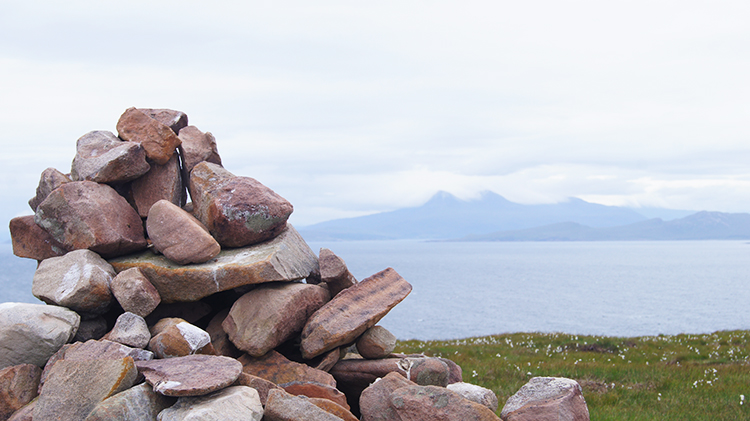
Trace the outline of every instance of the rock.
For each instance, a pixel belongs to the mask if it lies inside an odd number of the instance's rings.
[[[163,410],[171,406],[175,403],[176,399],[164,396],[154,392],[148,383],[141,383],[104,400],[98,404],[85,419],[85,421],[107,421],[116,420],[139,421],[150,421],[155,420],[159,413]]]
[[[215,258],[206,263],[180,266],[163,256],[158,256],[149,251],[110,260],[111,265],[119,272],[134,267],[140,268],[157,289],[163,302],[169,303],[181,301],[192,302],[215,293],[246,285],[277,281],[291,281],[305,278],[318,265],[316,256],[293,227],[289,224],[287,229],[274,239],[260,244],[243,248],[222,250]]]
[[[236,360],[228,357],[208,355],[192,355],[182,357],[136,362],[138,369],[145,377],[147,382],[153,386],[155,392],[168,396],[201,396],[224,388],[235,382],[242,371],[242,364]]]
[[[235,383],[235,385],[241,385],[251,387],[257,391],[259,395],[262,405],[265,406],[266,404],[268,394],[270,390],[280,388],[272,382],[262,378],[249,374],[242,372]]]
[[[40,368],[31,364],[20,364],[22,365],[11,366],[0,370],[0,420],[7,420],[12,414],[32,401],[38,394],[37,390],[38,388],[42,372]]]
[[[182,128],[186,127],[188,124],[188,116],[183,112],[174,110],[164,109],[138,108],[138,110],[168,127],[176,134],[180,132]]]
[[[85,342],[92,339],[96,340],[102,338],[108,331],[108,325],[106,320],[103,316],[98,316],[93,318],[82,320],[79,325],[79,328],[71,342]]]
[[[224,330],[237,348],[248,353],[252,356],[259,357],[274,349],[300,332],[310,315],[328,301],[329,297],[328,291],[318,286],[299,283],[277,283],[262,284],[244,295],[234,303],[228,315],[222,324]]]
[[[95,314],[102,314],[107,311],[113,298],[109,286],[110,282],[116,274],[114,270],[106,261],[93,251],[83,249],[70,252],[63,256],[50,258],[41,262],[34,274],[32,288],[32,295],[47,303],[63,306],[79,312]]]
[[[203,161],[194,167],[190,176],[190,192],[193,203],[195,216],[204,224],[215,239],[224,247],[241,247],[265,241],[275,237],[284,230],[288,218],[293,210],[292,205],[285,199],[253,178],[235,176],[218,165]]]
[[[335,297],[339,292],[356,284],[357,280],[349,271],[344,261],[330,250],[326,248],[320,248],[319,261],[321,281],[327,284],[331,293],[331,297]]]
[[[398,363],[405,369],[407,379],[413,381],[419,385],[425,386],[430,385],[444,387],[448,386],[448,380],[450,371],[448,366],[439,358],[427,357],[422,358],[407,358]]]
[[[31,400],[31,402],[14,413],[7,421],[33,421],[33,412],[36,405],[37,399]]]
[[[34,221],[39,225],[68,250],[89,249],[107,257],[131,253],[145,248],[147,244],[144,234],[141,219],[125,199],[109,186],[89,181],[77,181],[64,184],[49,194],[47,198],[38,206]]]
[[[329,373],[315,369],[306,365],[289,360],[281,354],[276,351],[271,351],[258,359],[245,354],[237,360],[243,365],[243,372],[268,380],[278,385],[297,381],[304,382],[315,382],[333,387],[336,387],[336,382],[333,377]]]
[[[390,332],[382,326],[373,326],[364,332],[356,342],[356,346],[359,354],[363,357],[369,359],[376,359],[388,357],[394,351],[396,343],[396,337]]]
[[[210,336],[212,344],[218,355],[222,355],[234,358],[240,357],[243,353],[242,351],[238,350],[230,340],[227,334],[222,327],[222,323],[229,313],[230,308],[226,308],[214,316],[209,323],[206,329]],[[265,397],[262,397],[262,401],[265,402]]]
[[[416,384],[408,380],[399,374],[392,372],[375,381],[362,392],[358,400],[362,421],[399,421],[400,419],[396,413],[395,409],[390,406],[390,397],[391,393],[398,389],[409,386],[416,386]]]
[[[264,419],[268,421],[297,421],[301,420],[310,421],[342,421],[340,418],[316,406],[308,400],[302,397],[294,396],[278,389],[270,390],[265,409]]]
[[[221,250],[220,246],[203,225],[191,215],[178,206],[166,200],[160,200],[153,205],[148,213],[148,217],[146,225],[148,234],[153,243],[155,248],[171,261],[181,265],[193,263],[203,263],[215,257]]]
[[[211,345],[209,333],[181,319],[163,319],[152,328],[152,334],[154,335],[148,343],[148,349],[155,353],[157,358],[164,358],[179,357],[196,354],[213,354],[213,348]]]
[[[459,383],[463,382],[462,377],[462,368],[452,360],[445,358],[438,358],[442,361],[448,366],[449,370],[448,384]]]
[[[454,420],[491,421],[500,420],[497,416],[485,406],[469,400],[443,387],[433,386],[408,386],[397,389],[390,394],[390,407],[394,409],[400,420],[405,421],[439,420],[450,421]]]
[[[328,372],[341,360],[342,353],[340,348],[335,348],[312,360],[308,360],[307,363],[317,369]]]
[[[162,411],[158,417],[158,421],[233,421],[237,420],[250,421],[261,421],[264,411],[258,393],[255,389],[245,386],[231,386],[204,396],[194,397],[180,397],[175,405]]]
[[[146,322],[142,317],[130,312],[125,312],[117,318],[115,325],[111,331],[105,335],[103,339],[120,343],[127,346],[135,348],[145,348],[149,343],[151,336]]]
[[[359,421],[359,419],[352,414],[348,409],[330,400],[322,398],[312,398],[308,397],[308,401],[316,406],[321,409],[331,414],[332,414],[345,421]]]
[[[43,229],[34,222],[35,215],[19,216],[10,220],[9,226],[11,235],[13,252],[17,257],[29,258],[37,260],[43,260],[52,257],[56,257],[64,255],[68,250]]]
[[[301,336],[301,350],[304,358],[310,359],[330,349],[352,342],[366,330],[376,324],[392,308],[406,297],[411,291],[411,285],[400,276],[392,268],[388,268],[343,291],[312,315],[303,329]]]
[[[143,273],[137,268],[131,268],[118,273],[112,280],[110,284],[111,291],[114,296],[124,311],[133,313],[143,317],[151,314],[161,301],[158,291]]]
[[[132,142],[124,142],[109,131],[91,131],[77,140],[77,151],[72,164],[71,173],[72,180],[77,181],[87,180],[102,183],[115,183],[133,180],[147,173],[151,167],[146,160],[146,152],[140,144]]]
[[[42,172],[38,186],[36,190],[36,196],[29,200],[29,204],[33,212],[36,212],[38,206],[51,192],[59,187],[63,184],[72,181],[68,176],[53,168],[47,168]]]
[[[180,131],[179,136],[182,142],[179,149],[183,160],[183,165],[185,180],[189,179],[189,175],[193,168],[199,163],[204,161],[216,164],[222,166],[221,158],[218,153],[217,146],[214,136],[209,132],[204,133],[194,126],[188,126]]]
[[[133,386],[138,374],[133,359],[129,357],[117,360],[97,359],[84,361],[64,360],[56,362],[52,367],[46,380],[42,386],[38,400],[34,409],[33,419],[38,420],[84,420],[97,405],[105,399]]]
[[[147,157],[159,165],[163,165],[168,162],[181,142],[173,130],[169,127],[163,124],[146,114],[134,108],[128,108],[121,116],[117,124],[117,130],[120,138],[126,141],[138,142],[142,145],[146,152]]]
[[[2,347],[0,354],[0,369],[21,364],[32,364],[40,367],[66,343],[73,338],[80,323],[80,316],[67,308],[49,305],[17,303],[1,303],[0,308],[0,343]]]
[[[160,165],[154,163],[146,174],[132,182],[130,186],[130,193],[135,208],[143,219],[147,217],[149,211],[153,204],[161,200],[165,200],[179,207],[185,204],[186,198],[186,191],[183,182],[179,162],[179,157],[175,153],[166,164]]]
[[[588,409],[579,384],[575,381],[567,378],[549,377],[534,377],[516,393],[508,399],[501,412],[501,418],[506,421],[518,421],[533,420],[546,421],[550,420],[561,421],[586,421],[590,420]]]
[[[447,386],[448,389],[459,394],[467,399],[485,406],[494,413],[498,410],[498,399],[495,393],[491,390],[477,385],[462,382],[460,383],[454,383]]]
[[[286,392],[297,396],[302,395],[311,398],[319,398],[328,400],[335,403],[348,411],[350,408],[347,402],[346,396],[340,391],[334,387],[314,382],[304,382],[294,381],[280,385]]]

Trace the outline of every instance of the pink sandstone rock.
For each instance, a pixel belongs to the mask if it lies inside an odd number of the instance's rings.
[[[179,149],[183,160],[183,167],[186,175],[185,180],[189,179],[189,175],[193,168],[199,163],[204,161],[220,165],[222,165],[221,159],[218,153],[216,142],[214,136],[209,132],[204,133],[194,126],[188,126],[180,131],[179,136],[182,142]]]
[[[197,354],[213,354],[214,351],[210,341],[210,336],[204,330],[181,319],[163,319],[152,328],[151,332],[153,336],[148,344],[148,349],[153,352],[157,358],[166,358],[179,357]]]
[[[16,256],[38,260],[43,260],[47,258],[61,256],[65,254],[68,250],[43,229],[34,222],[35,215],[28,215],[11,219],[9,226],[11,235],[13,252]]]
[[[588,409],[579,384],[571,379],[552,377],[534,377],[516,393],[508,399],[501,412],[502,419],[506,421],[529,421],[533,420],[544,421],[589,421]]]
[[[476,421],[497,421],[501,419],[485,406],[469,400],[458,394],[443,387],[433,386],[408,386],[397,389],[390,394],[390,406],[402,421],[420,421],[424,420],[447,421],[457,420]]]
[[[327,284],[331,293],[331,297],[335,297],[339,292],[356,284],[357,280],[349,271],[344,261],[330,250],[326,248],[321,248],[319,255],[319,264],[321,281]]]
[[[188,116],[183,112],[175,110],[167,109],[139,108],[137,109],[157,121],[167,126],[177,135],[182,129],[188,125]]]
[[[40,368],[31,364],[23,364],[4,368],[0,372],[0,420],[7,420],[13,413],[26,405],[34,399],[38,394],[38,388],[42,372]]]
[[[252,357],[246,354],[238,359],[243,365],[243,372],[268,380],[278,385],[296,381],[313,382],[336,387],[336,382],[332,376],[328,373],[297,362],[291,361],[276,351],[271,351],[264,356],[257,358]]]
[[[69,176],[62,173],[54,168],[51,167],[44,170],[41,174],[35,197],[29,200],[29,204],[33,211],[36,212],[38,206],[51,192],[59,187],[63,184],[72,181]]]
[[[214,258],[221,251],[221,247],[198,220],[178,206],[166,200],[159,200],[149,210],[146,225],[148,234],[155,248],[171,261],[181,265],[193,263],[203,263]]]
[[[396,337],[390,332],[382,326],[373,326],[364,332],[356,342],[357,350],[361,356],[367,359],[376,359],[388,357],[394,351],[396,343]]]
[[[153,387],[155,392],[168,396],[202,396],[229,386],[235,382],[242,371],[242,365],[236,360],[228,357],[209,355],[191,355],[180,357],[136,362],[139,371]]]
[[[117,124],[117,130],[120,138],[126,141],[138,142],[142,145],[146,152],[147,157],[158,164],[163,165],[167,163],[175,152],[180,143],[180,140],[172,129],[135,108],[128,108],[121,116]]]
[[[340,421],[342,419],[318,407],[305,398],[289,394],[282,390],[274,389],[269,392],[264,415],[264,419],[268,421],[297,421],[301,420],[310,421]]]
[[[146,152],[140,144],[131,142],[124,142],[109,131],[91,131],[77,140],[77,152],[72,164],[71,173],[71,178],[75,181],[87,180],[102,183],[126,182],[137,178],[145,174],[151,168],[146,161]]]
[[[130,193],[136,209],[142,218],[147,217],[150,209],[155,203],[161,200],[169,201],[179,207],[185,204],[186,198],[186,191],[184,186],[180,168],[178,155],[174,154],[165,165],[153,164],[148,172],[141,177],[133,181],[130,186]]]
[[[362,421],[398,421],[400,420],[394,408],[390,407],[390,397],[391,393],[400,388],[417,385],[395,372],[391,372],[368,386],[362,392],[358,401]]]
[[[110,286],[112,293],[124,311],[133,313],[143,317],[147,316],[156,309],[161,301],[158,291],[143,273],[137,268],[131,268],[118,273],[111,281]]]

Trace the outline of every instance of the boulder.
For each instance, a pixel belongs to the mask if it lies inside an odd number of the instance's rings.
[[[293,210],[292,205],[285,199],[253,178],[235,176],[220,166],[203,161],[194,167],[190,176],[190,192],[193,203],[195,216],[205,225],[216,240],[224,247],[241,247],[272,239],[284,230],[288,218]]]
[[[398,374],[394,372],[388,374],[381,378],[377,379],[362,392],[358,400],[358,407],[360,411],[362,421],[399,421],[400,419],[396,413],[395,409],[390,406],[390,397],[391,393],[400,388],[417,385]]]
[[[373,326],[364,332],[356,342],[356,347],[359,354],[363,357],[369,359],[376,359],[388,357],[394,351],[396,344],[396,336],[382,326]]]
[[[261,357],[255,358],[245,354],[237,360],[243,365],[243,372],[268,380],[278,385],[289,383],[297,381],[302,382],[314,382],[334,387],[336,387],[336,382],[331,374],[324,371],[318,370],[303,364],[291,361],[276,351],[272,351]]]
[[[149,116],[149,115],[135,108],[129,108],[121,115],[116,127],[120,138],[126,141],[130,141],[140,143],[145,150],[147,157],[151,160],[160,165],[166,164],[174,154],[176,149],[180,144],[180,140],[171,128]]]
[[[34,222],[35,215],[19,216],[10,220],[9,226],[12,242],[12,249],[14,254],[19,257],[43,260],[48,258],[61,256],[69,251],[48,233]]]
[[[46,259],[40,263],[34,274],[32,286],[32,295],[47,303],[63,306],[82,313],[101,314],[107,311],[113,298],[109,286],[116,274],[113,268],[95,252],[83,249],[70,252],[63,256]]]
[[[178,357],[196,354],[212,354],[214,353],[209,334],[205,331],[181,319],[175,318],[170,319],[161,319],[151,330],[153,336],[148,343],[148,349],[152,351],[157,358],[165,358]]]
[[[64,184],[49,194],[45,200],[38,206],[34,221],[39,225],[68,250],[89,249],[107,257],[131,253],[145,248],[147,245],[140,217],[124,198],[109,186],[89,181],[77,181]]]
[[[188,125],[188,117],[184,112],[168,109],[137,108],[138,110],[162,124],[169,127],[175,134],[179,133],[182,129]]]
[[[38,394],[38,389],[42,372],[40,368],[31,364],[20,364],[22,365],[11,366],[0,370],[0,420],[7,420],[12,414],[32,401]]]
[[[420,421],[424,420],[447,421],[459,420],[472,421],[499,421],[500,419],[491,411],[487,407],[467,399],[462,396],[443,387],[433,386],[408,386],[397,389],[390,394],[390,406],[396,413],[401,421]]]
[[[194,126],[187,126],[179,132],[179,136],[181,143],[179,149],[183,162],[183,167],[185,179],[189,179],[189,175],[193,168],[199,163],[204,161],[216,164],[222,166],[221,158],[218,153],[217,146],[214,136],[209,132],[204,133]]]
[[[528,420],[551,421],[586,421],[590,420],[588,409],[579,384],[571,379],[555,377],[534,377],[517,392],[507,400],[501,412],[501,418],[506,421],[524,421]]]
[[[21,364],[32,364],[40,367],[66,343],[73,338],[80,323],[80,316],[75,312],[63,307],[39,304],[11,303],[1,303],[0,308],[0,340],[3,350],[0,354],[0,369]]]
[[[110,421],[114,420],[141,421],[151,421],[155,420],[161,411],[171,406],[175,403],[176,399],[164,396],[154,392],[148,383],[141,383],[104,400],[95,406],[91,412],[85,419],[85,421]]]
[[[133,180],[147,173],[151,167],[146,160],[146,152],[140,144],[132,142],[124,142],[109,131],[92,131],[78,139],[75,158],[72,163],[71,174],[72,180],[77,181],[87,180],[102,183],[115,183]]]
[[[282,283],[276,282],[261,285],[244,295],[234,303],[228,315],[222,324],[224,330],[237,348],[255,357],[259,357],[274,349],[300,332],[311,314],[328,301],[329,295],[327,290],[318,286],[299,283]]]
[[[242,364],[236,360],[228,357],[208,355],[192,355],[187,356],[136,362],[139,372],[145,376],[147,382],[152,385],[155,392],[168,396],[202,396],[229,386],[237,380],[242,370]]]
[[[118,343],[135,348],[145,348],[149,343],[151,336],[146,322],[142,317],[130,312],[125,312],[118,317],[112,330],[103,337],[103,339]]]
[[[95,407],[105,399],[133,386],[138,375],[136,367],[132,358],[126,357],[118,360],[112,359],[98,359],[82,361],[72,360],[64,360],[56,362],[52,367],[46,380],[41,388],[39,397],[34,410],[33,419],[38,420],[66,420],[71,421],[84,420]]]
[[[178,206],[166,200],[159,200],[149,209],[146,225],[148,234],[155,248],[167,258],[176,263],[182,265],[193,263],[203,263],[215,257],[221,250],[220,246],[203,225],[194,217]]]
[[[319,264],[321,281],[327,284],[331,294],[331,297],[335,297],[339,292],[356,284],[357,280],[349,271],[344,261],[330,250],[326,248],[321,248],[319,255]]]
[[[276,389],[270,391],[265,409],[264,419],[268,421],[297,421],[301,420],[310,421],[342,421],[340,418],[318,407],[303,397],[296,396],[289,394],[282,390]]]
[[[125,312],[130,312],[145,317],[153,312],[161,301],[158,291],[143,273],[137,268],[131,268],[118,273],[112,280],[110,284],[110,288],[113,295]]]
[[[33,212],[36,212],[38,206],[51,192],[59,187],[63,184],[72,181],[69,176],[62,173],[54,168],[47,168],[42,172],[38,186],[36,189],[36,193],[35,197],[29,200],[29,204]]]
[[[366,330],[374,325],[397,304],[403,300],[411,291],[412,286],[399,275],[392,268],[388,268],[349,288],[345,289],[311,316],[301,333],[301,350],[304,358],[310,359],[326,351],[345,344],[351,343]]]
[[[280,388],[275,383],[253,375],[242,372],[235,383],[235,385],[239,385],[251,387],[258,392],[262,405],[265,406],[268,394],[270,390]]]
[[[204,396],[192,397],[181,397],[174,406],[163,410],[158,417],[158,421],[234,421],[238,420],[249,421],[261,421],[264,411],[258,393],[255,389],[245,386],[231,386]]]
[[[452,391],[457,393],[466,398],[477,403],[484,405],[494,413],[498,410],[498,399],[496,395],[492,390],[474,384],[459,382],[461,383],[453,383],[448,385],[447,388]]]
[[[215,258],[208,262],[200,264],[178,265],[163,256],[156,255],[149,251],[110,260],[110,264],[119,272],[134,267],[140,268],[157,289],[163,302],[169,303],[182,301],[193,302],[217,292],[229,290],[240,286],[279,281],[291,281],[305,278],[317,265],[317,257],[292,226],[288,224],[288,228],[272,240],[248,247],[222,250]]]
[[[183,182],[179,162],[179,157],[175,153],[166,164],[162,165],[156,164],[152,164],[151,168],[145,175],[133,181],[130,185],[130,194],[136,210],[142,218],[147,217],[150,209],[155,203],[161,200],[165,200],[179,207],[185,204],[186,200],[186,191]]]

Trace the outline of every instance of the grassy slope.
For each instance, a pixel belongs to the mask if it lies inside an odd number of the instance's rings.
[[[416,353],[450,358],[463,368],[464,381],[480,385],[495,391],[499,400],[499,413],[506,400],[533,376],[555,376],[575,379],[581,384],[592,420],[735,420],[750,419],[750,331],[729,331],[710,334],[623,338],[561,334],[519,333],[449,341],[401,341],[395,352]]]

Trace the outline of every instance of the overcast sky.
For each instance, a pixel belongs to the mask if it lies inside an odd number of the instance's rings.
[[[325,220],[419,205],[440,189],[468,199],[487,189],[520,203],[550,203],[573,197],[604,204],[734,212],[750,212],[750,3],[746,1],[390,1],[368,2],[338,1],[182,1],[90,1],[3,1],[0,16],[0,172],[1,216],[5,219],[32,212],[26,202],[33,196],[41,171],[50,166],[68,173],[78,137],[92,130],[114,130],[118,118],[127,107],[173,108],[188,113],[190,123],[215,135],[225,167],[236,174],[257,178],[296,206],[291,222],[300,226]]]

